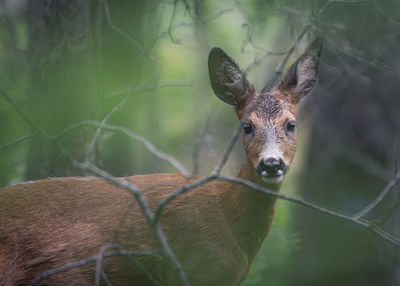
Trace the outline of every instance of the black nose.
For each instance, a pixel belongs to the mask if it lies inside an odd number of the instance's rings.
[[[282,175],[286,172],[287,168],[282,158],[277,159],[275,158],[270,158],[266,159],[262,159],[259,163],[256,169],[256,170],[259,174],[263,176],[274,177]]]

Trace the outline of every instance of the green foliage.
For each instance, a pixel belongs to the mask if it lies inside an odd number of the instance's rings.
[[[87,23],[73,31],[84,31],[86,36],[71,32],[68,25],[56,17],[56,28],[40,30],[32,34],[35,21],[28,17],[31,10],[21,11],[1,3],[0,48],[0,86],[26,114],[40,124],[51,136],[85,120],[94,120],[126,128],[152,142],[155,146],[178,159],[190,170],[198,168],[202,175],[209,174],[220,160],[238,120],[230,107],[217,99],[209,86],[207,59],[209,50],[215,46],[223,48],[246,72],[250,81],[259,91],[271,76],[302,30],[312,22],[319,9],[327,7],[319,20],[312,23],[310,36],[325,35],[332,46],[343,48],[347,56],[353,52],[350,43],[355,36],[365,33],[357,48],[369,47],[370,37],[363,28],[369,20],[368,32],[374,30],[374,36],[384,45],[386,39],[396,39],[397,32],[380,33],[386,25],[398,32],[397,2],[384,0],[388,17],[379,22],[382,6],[378,1],[328,1],[262,0],[250,1],[87,1],[109,3],[98,7],[86,7],[92,12],[82,19]],[[76,159],[83,160],[96,130],[93,126],[78,127],[51,143],[37,135],[17,143],[12,143],[37,131],[0,95],[0,186],[26,180],[28,172],[43,169],[44,176],[70,175],[69,167],[58,161],[60,154],[55,144],[62,144]],[[296,281],[289,284],[285,274],[288,268],[294,268],[293,259],[303,249],[304,237],[293,225],[296,220],[292,204],[278,202],[274,225],[253,264],[252,271],[243,285],[296,285]],[[177,171],[171,165],[156,158],[140,143],[120,133],[108,130],[100,132],[93,152],[88,156],[93,162],[116,176]],[[300,126],[300,145],[291,172],[281,190],[287,194],[296,194],[301,184],[300,171],[307,166],[307,128]],[[244,159],[241,148],[239,143],[224,169],[224,174],[235,175]],[[352,54],[362,62],[381,69],[379,62],[365,60],[364,55],[383,58],[388,54],[383,47]],[[366,21],[348,21],[356,16],[362,18],[366,10],[374,10]],[[318,257],[304,258],[305,265],[318,265]],[[301,52],[307,41],[303,39],[295,47]],[[346,70],[353,76],[353,66],[344,63]],[[354,189],[361,185],[357,180],[348,184]],[[288,64],[294,61],[299,53],[290,56]],[[350,182],[354,173],[350,169],[347,173]],[[360,76],[362,81],[372,81],[368,77]],[[336,88],[337,83],[333,82],[328,90]],[[388,118],[394,125],[399,120]],[[334,266],[342,263],[332,260]],[[359,208],[354,202],[351,208]]]
[[[254,58],[261,59],[266,51],[256,47],[273,50],[285,50],[292,41],[286,31],[285,23],[272,1],[264,1],[238,3],[227,1],[205,1],[198,7],[191,1],[189,11],[181,1],[175,4],[154,1],[122,3],[109,1],[108,8],[102,7],[100,18],[93,22],[92,31],[85,25],[83,32],[94,37],[76,37],[62,20],[54,23],[59,26],[44,30],[26,17],[13,16],[15,31],[2,26],[1,35],[4,44],[11,39],[15,40],[15,46],[6,46],[0,53],[1,62],[0,73],[4,78],[2,87],[12,99],[50,135],[55,135],[67,128],[84,120],[100,120],[107,119],[106,123],[124,127],[147,139],[159,148],[180,160],[191,170],[195,157],[201,174],[208,174],[215,166],[228,143],[237,121],[234,112],[215,97],[209,85],[207,59],[210,46],[218,46],[226,50],[244,70],[248,68],[248,76],[256,87],[262,87],[282,57],[274,56],[253,64]],[[102,131],[92,157],[103,168],[117,176],[159,172],[176,172],[174,168],[165,162],[161,162],[144,148],[142,143],[130,139],[118,132]],[[296,247],[298,238],[289,229],[290,207],[278,207],[275,224],[268,239],[261,249],[254,263],[253,272],[244,285],[262,285],[266,279],[279,285],[279,269],[287,267],[292,250]],[[23,181],[30,169],[49,168],[40,166],[59,164],[48,155],[56,156],[58,151],[46,143],[38,144],[45,149],[40,151],[34,142],[39,139],[35,136],[2,151],[0,165],[2,185]],[[29,124],[2,98],[0,107],[1,127],[0,146],[31,133]],[[76,158],[83,158],[96,129],[90,126],[69,131],[58,141]],[[244,158],[241,149],[238,145],[224,172],[234,176]],[[45,176],[57,175],[57,169],[50,170]],[[57,38],[63,43],[60,47],[57,41],[51,42]],[[80,24],[74,23],[70,26],[74,29]],[[13,12],[4,8],[4,14]],[[28,29],[34,32],[29,38]],[[252,42],[247,38],[252,33]],[[198,147],[197,157],[193,154]],[[14,74],[9,73],[11,65]],[[196,22],[196,17],[203,19]]]

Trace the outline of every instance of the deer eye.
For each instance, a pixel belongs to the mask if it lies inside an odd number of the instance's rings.
[[[249,134],[253,132],[254,128],[253,127],[250,123],[243,123],[243,125],[242,126],[245,134]]]
[[[286,125],[286,130],[290,132],[291,132],[295,131],[296,127],[296,121],[289,121]]]

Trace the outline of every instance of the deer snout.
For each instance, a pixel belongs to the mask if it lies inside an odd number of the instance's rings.
[[[281,181],[288,168],[282,158],[273,158],[272,157],[265,159],[261,159],[257,167],[256,168],[257,173],[264,179],[264,181],[276,183]]]

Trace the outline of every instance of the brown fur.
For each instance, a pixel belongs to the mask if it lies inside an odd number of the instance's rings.
[[[63,178],[59,179],[47,179],[29,183],[11,186],[1,190],[0,229],[5,230],[0,233],[0,277],[1,285],[26,285],[39,274],[47,270],[94,255],[103,244],[116,241],[126,248],[148,250],[156,248],[155,241],[137,205],[129,207],[134,201],[133,197],[124,190],[117,188],[98,178],[89,178],[83,181],[79,178]],[[161,224],[178,258],[182,263],[192,285],[237,285],[243,280],[254,257],[272,222],[274,199],[226,182],[211,182],[188,193],[171,202],[162,217]],[[141,189],[149,189],[145,194],[154,210],[162,198],[180,186],[193,181],[176,174],[159,174],[132,177],[128,179]],[[133,264],[123,258],[106,258],[105,263],[105,271],[116,285],[129,285],[142,274]],[[93,285],[94,264],[71,270],[46,278],[41,285]],[[161,256],[140,259],[150,272],[165,285],[179,285],[178,281],[171,273],[171,269]],[[245,167],[241,172],[247,174]],[[236,210],[232,214],[232,206]]]
[[[78,178],[70,177],[45,179],[6,187],[0,190],[0,285],[8,286],[25,285],[45,271],[92,256],[104,245],[111,242],[118,242],[124,249],[139,250],[157,249],[155,239],[132,195],[125,190],[116,187],[99,178],[89,177]],[[239,285],[248,273],[253,259],[268,233],[273,220],[276,198],[247,188],[241,185],[222,181],[213,181],[194,189],[170,202],[163,213],[160,223],[176,256],[183,266],[191,285]],[[274,136],[274,142],[282,148],[285,164],[289,167],[295,154],[296,134],[286,134],[284,127],[288,121],[295,120],[300,88],[287,85],[298,80],[285,77],[285,89],[280,85],[268,94],[258,95],[237,66],[221,49],[212,49],[209,60],[210,74],[213,88],[221,99],[233,105],[241,121],[251,122],[255,128],[253,135],[243,135],[244,148],[247,156],[238,177],[278,191],[280,183],[266,185],[256,170],[263,147],[268,146],[268,136]],[[186,178],[179,174],[152,174],[126,178],[142,191],[153,211],[166,196],[178,188],[199,178]],[[122,256],[104,259],[104,270],[112,285],[152,285],[134,262]],[[94,285],[95,264],[89,264],[50,276],[41,281],[38,285]],[[180,281],[163,257],[156,255],[137,257],[138,261],[158,280],[164,285],[180,285]],[[302,77],[302,85],[309,88],[306,78]],[[307,69],[311,81],[316,76]],[[296,75],[291,68],[291,75]],[[313,66],[306,61],[308,67]]]

